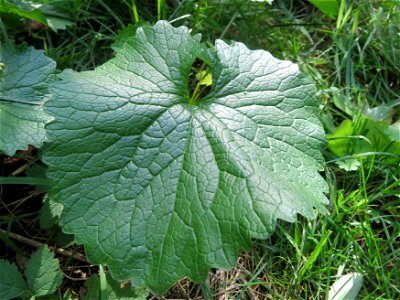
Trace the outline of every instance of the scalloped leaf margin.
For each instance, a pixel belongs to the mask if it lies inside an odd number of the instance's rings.
[[[251,238],[266,238],[274,229],[276,218],[294,222],[297,212],[312,219],[316,211],[325,212],[327,185],[319,174],[324,165],[320,150],[325,144],[324,132],[317,116],[318,112],[314,86],[293,63],[276,59],[266,51],[249,49],[241,43],[227,44],[217,39],[214,50],[207,48],[198,35],[191,36],[187,27],[174,27],[163,20],[152,27],[138,28],[136,35],[121,45],[115,58],[93,71],[80,72],[64,71],[51,88],[53,96],[46,104],[46,111],[56,119],[46,127],[54,143],[44,156],[49,168],[48,175],[55,183],[48,194],[53,200],[65,206],[60,221],[66,232],[75,234],[78,242],[84,244],[90,261],[107,265],[118,280],[132,279],[135,285],[146,285],[158,294],[166,291],[177,279],[187,276],[198,282],[203,281],[211,267],[228,269],[234,265],[240,249],[250,250]],[[195,59],[201,59],[212,67],[213,84],[209,93],[194,105],[189,104],[189,79]]]

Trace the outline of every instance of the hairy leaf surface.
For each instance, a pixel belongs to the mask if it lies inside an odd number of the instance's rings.
[[[196,281],[202,281],[211,267],[230,268],[235,264],[239,249],[250,249],[252,238],[266,238],[273,230],[277,218],[294,222],[297,212],[309,218],[315,216],[315,210],[324,211],[326,184],[317,172],[323,168],[323,159],[319,151],[324,144],[324,133],[318,120],[314,85],[299,72],[297,66],[287,61],[277,60],[266,51],[250,50],[240,43],[227,44],[217,39],[214,49],[207,49],[198,36],[191,37],[186,27],[175,28],[165,22],[158,22],[153,28],[139,28],[135,36],[120,46],[116,57],[95,70],[79,73],[68,71],[62,73],[62,79],[52,86],[53,98],[46,103],[47,110],[56,120],[47,126],[54,143],[44,158],[49,165],[48,174],[55,182],[49,194],[52,199],[64,205],[61,223],[67,232],[75,234],[78,242],[84,243],[91,262],[107,264],[118,280],[133,279],[134,285],[147,285],[156,292],[163,292],[181,277],[187,276]],[[213,70],[211,91],[193,104],[189,104],[192,64],[197,60],[205,62]]]
[[[55,66],[55,62],[44,56],[43,51],[33,49],[32,47],[22,49],[8,45],[0,46],[0,60],[3,65],[3,72],[0,80],[0,150],[6,154],[12,156],[18,150],[25,150],[30,144],[39,148],[46,139],[46,132],[44,127],[52,118],[43,111],[43,106],[44,98],[48,91],[48,85],[54,78]]]

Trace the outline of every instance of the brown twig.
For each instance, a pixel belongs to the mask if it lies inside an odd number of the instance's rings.
[[[86,278],[77,278],[71,277],[68,275],[64,273],[63,274],[64,276],[69,279],[73,281],[85,281],[88,279]]]
[[[27,169],[32,163],[27,163],[25,164],[13,171],[10,175],[11,176],[16,176],[18,175]]]
[[[22,243],[38,248],[44,244],[34,240],[25,237],[18,234],[12,232],[8,232],[0,228],[0,232],[7,235],[11,238]],[[84,256],[78,253],[73,254],[73,251],[55,247],[51,246],[48,248],[56,253],[66,257],[72,257],[77,260],[86,263],[88,263]]]

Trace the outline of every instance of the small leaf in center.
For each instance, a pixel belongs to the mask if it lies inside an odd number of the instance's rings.
[[[211,88],[212,82],[212,71],[211,67],[205,62],[197,57],[192,66],[191,72],[189,76],[189,80],[188,84],[190,96],[189,103],[193,105],[201,101],[201,99],[205,97],[209,92]]]

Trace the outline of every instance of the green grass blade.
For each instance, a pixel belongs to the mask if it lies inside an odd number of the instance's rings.
[[[306,262],[302,268],[299,273],[299,281],[304,276],[305,272],[313,266],[313,264],[320,254],[325,245],[329,238],[332,232],[331,230],[327,231],[323,237],[317,245]]]
[[[107,282],[106,275],[104,269],[105,268],[101,265],[99,265],[99,269],[100,283],[100,300],[107,300]]]
[[[4,177],[0,176],[0,184],[17,184],[36,185],[49,185],[51,184],[51,180],[47,178],[33,177]]]

